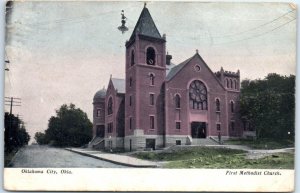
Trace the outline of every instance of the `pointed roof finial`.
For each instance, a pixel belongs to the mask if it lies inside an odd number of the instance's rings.
[[[144,2],[144,8],[146,8],[147,2]]]
[[[110,80],[112,78],[112,74],[110,74]]]
[[[198,54],[198,49],[196,49],[196,53]]]

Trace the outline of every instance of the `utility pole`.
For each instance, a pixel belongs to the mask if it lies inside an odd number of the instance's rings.
[[[13,106],[21,106],[21,98],[11,97],[5,97],[5,105],[9,105],[10,107],[10,115],[12,115],[12,110]]]
[[[13,106],[21,106],[21,98],[11,97],[5,97],[5,105],[10,106],[9,122],[9,133],[14,132],[12,131],[13,117],[13,113],[12,115],[13,110]]]

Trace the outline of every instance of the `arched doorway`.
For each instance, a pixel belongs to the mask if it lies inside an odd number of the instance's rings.
[[[191,125],[191,134],[192,138],[206,138],[207,133],[206,128],[207,130],[206,125],[206,123],[204,122],[192,122]]]

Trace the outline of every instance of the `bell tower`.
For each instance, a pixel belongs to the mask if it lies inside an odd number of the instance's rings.
[[[166,75],[166,39],[165,35],[161,36],[152,18],[148,9],[144,6],[134,29],[129,39],[126,43],[126,64],[125,68],[126,76],[126,88],[125,111],[125,149],[129,150],[142,149],[151,146],[151,148],[162,146],[161,141],[164,129],[164,123],[163,94],[164,88],[163,88]],[[148,138],[151,135],[151,145]]]

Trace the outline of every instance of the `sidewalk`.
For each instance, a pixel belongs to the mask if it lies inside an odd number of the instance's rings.
[[[128,156],[102,152],[88,149],[76,148],[65,148],[66,150],[83,155],[110,162],[121,165],[123,165],[131,167],[152,168],[159,167],[157,166],[159,165],[154,162],[143,160]]]

